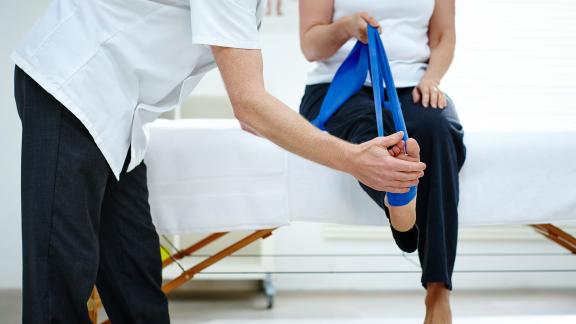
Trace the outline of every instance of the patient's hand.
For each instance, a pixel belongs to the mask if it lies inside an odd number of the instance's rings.
[[[368,24],[377,28],[380,32],[380,25],[376,19],[365,12],[360,12],[355,14],[341,18],[345,21],[345,29],[349,36],[349,37],[353,37],[364,43],[368,43],[367,28]]]
[[[412,92],[413,100],[414,103],[422,102],[421,103],[423,107],[427,108],[429,104],[433,108],[438,108],[443,109],[447,106],[446,98],[445,94],[439,89],[439,81],[427,78],[423,78],[416,87],[415,86]]]

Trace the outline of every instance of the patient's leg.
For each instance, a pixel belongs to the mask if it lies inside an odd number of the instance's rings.
[[[449,302],[449,297],[452,286],[452,276],[457,250],[459,182],[458,173],[465,159],[465,151],[462,128],[458,120],[453,103],[449,99],[447,108],[442,110],[436,109],[427,109],[418,104],[414,104],[408,91],[404,90],[399,92],[407,128],[410,136],[416,139],[421,148],[420,157],[427,166],[424,177],[420,179],[418,186],[417,217],[417,225],[420,231],[418,253],[422,270],[422,284],[427,290],[425,324],[440,324],[451,323],[451,314]]]
[[[333,135],[353,143],[361,143],[372,139],[378,136],[376,124],[376,117],[374,111],[374,105],[373,96],[371,88],[364,87],[343,104],[341,108],[336,112],[326,124],[327,130]],[[300,109],[300,113],[309,120],[314,119],[318,113],[329,84],[307,85]],[[417,249],[419,231],[416,226],[412,226],[408,231],[401,232],[397,230],[391,225],[393,238],[398,247],[403,251],[409,253],[413,252]],[[390,212],[384,202],[386,193],[369,187],[360,182],[359,184],[375,203],[385,211],[385,216],[390,218]],[[386,110],[387,118],[384,118],[384,126],[386,133],[390,133],[394,131],[394,126],[391,117]],[[412,144],[410,144],[409,155],[401,157],[406,159],[415,158],[419,158],[419,150],[412,150]],[[397,152],[390,152],[395,155],[402,153],[399,148]]]
[[[384,197],[384,202],[390,213],[390,221],[393,228],[401,232],[405,232],[412,229],[416,221],[416,196],[408,204],[401,206],[393,206],[388,203],[387,196]],[[418,143],[413,139],[409,139],[406,143],[406,152],[398,151],[397,148],[390,151],[394,156],[400,159],[412,161],[420,161],[420,149]]]
[[[456,255],[458,224],[458,172],[464,163],[465,155],[462,129],[451,100],[446,109],[425,109],[419,104],[414,104],[411,96],[412,88],[405,88],[398,91],[407,128],[410,136],[416,139],[422,150],[417,154],[412,154],[410,148],[406,158],[419,158],[427,164],[427,169],[418,186],[417,213],[417,226],[406,232],[392,231],[395,242],[403,251],[410,252],[417,248],[422,270],[421,282],[427,290],[426,306],[427,310],[425,324],[450,323],[449,291],[453,288],[451,279]],[[374,138],[377,134],[371,89],[363,88],[345,103],[342,107],[327,123],[327,128],[331,134],[354,143],[358,143]],[[301,114],[310,120],[316,117],[329,84],[308,85],[300,109]],[[359,183],[368,195],[383,209],[388,210],[384,203],[384,193]],[[385,117],[385,128],[389,131],[386,124],[389,119]]]
[[[436,282],[427,284],[427,294],[425,302],[426,306],[426,314],[424,324],[448,324],[452,323],[451,317],[451,311],[449,298],[450,294],[450,290],[448,290],[443,282]]]

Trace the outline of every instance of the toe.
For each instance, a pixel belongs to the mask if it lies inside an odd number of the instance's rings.
[[[415,139],[411,138],[409,138],[406,142],[406,149],[407,153],[410,157],[419,158],[420,156],[420,149],[419,145]]]

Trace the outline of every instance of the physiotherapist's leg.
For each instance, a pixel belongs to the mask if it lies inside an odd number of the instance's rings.
[[[120,181],[116,181],[104,158],[85,127],[63,106],[22,71],[16,69],[15,84],[17,104],[23,127],[22,164],[22,220],[23,242],[23,323],[89,323],[86,304],[97,278],[103,301],[114,323],[168,323],[168,311],[166,299],[160,289],[161,271],[158,237],[151,222],[146,183],[146,170],[143,163],[127,175],[124,171]]]
[[[411,92],[412,88],[399,89],[399,96],[409,135],[417,140],[421,149],[421,159],[427,166],[424,177],[421,178],[418,187],[417,214],[417,223],[420,230],[420,236],[418,248],[419,256],[422,269],[422,284],[426,287],[428,283],[437,282],[444,283],[447,288],[452,289],[452,274],[456,256],[458,225],[458,216],[457,209],[459,197],[459,183],[458,174],[465,160],[465,147],[463,143],[463,130],[451,100],[447,100],[448,106],[444,109],[425,108],[421,105],[413,103]]]
[[[89,323],[86,304],[95,282],[98,266],[98,240],[101,205],[109,175],[107,164],[90,135],[79,121],[63,106],[21,70],[16,69],[15,88],[18,109],[22,122],[22,164],[21,168],[23,259],[23,323]]]
[[[118,182],[115,178],[109,178],[102,208],[100,243],[100,263],[97,280],[97,287],[107,313],[113,324],[128,323],[153,323],[158,324],[169,323],[168,304],[167,300],[161,289],[161,263],[159,239],[151,219],[148,197],[146,170],[146,164],[142,163],[129,173],[123,172]]]

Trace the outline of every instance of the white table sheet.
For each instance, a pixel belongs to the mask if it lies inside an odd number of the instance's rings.
[[[150,146],[146,158],[152,215],[160,233],[175,234],[193,232],[212,232],[268,228],[286,225],[293,221],[305,221],[346,224],[388,226],[384,214],[360,188],[353,177],[321,166],[285,152],[268,141],[242,131],[236,120],[160,120],[152,124]],[[460,224],[465,225],[494,224],[529,224],[576,220],[576,132],[467,132],[465,138],[468,151],[466,165],[461,173]]]

